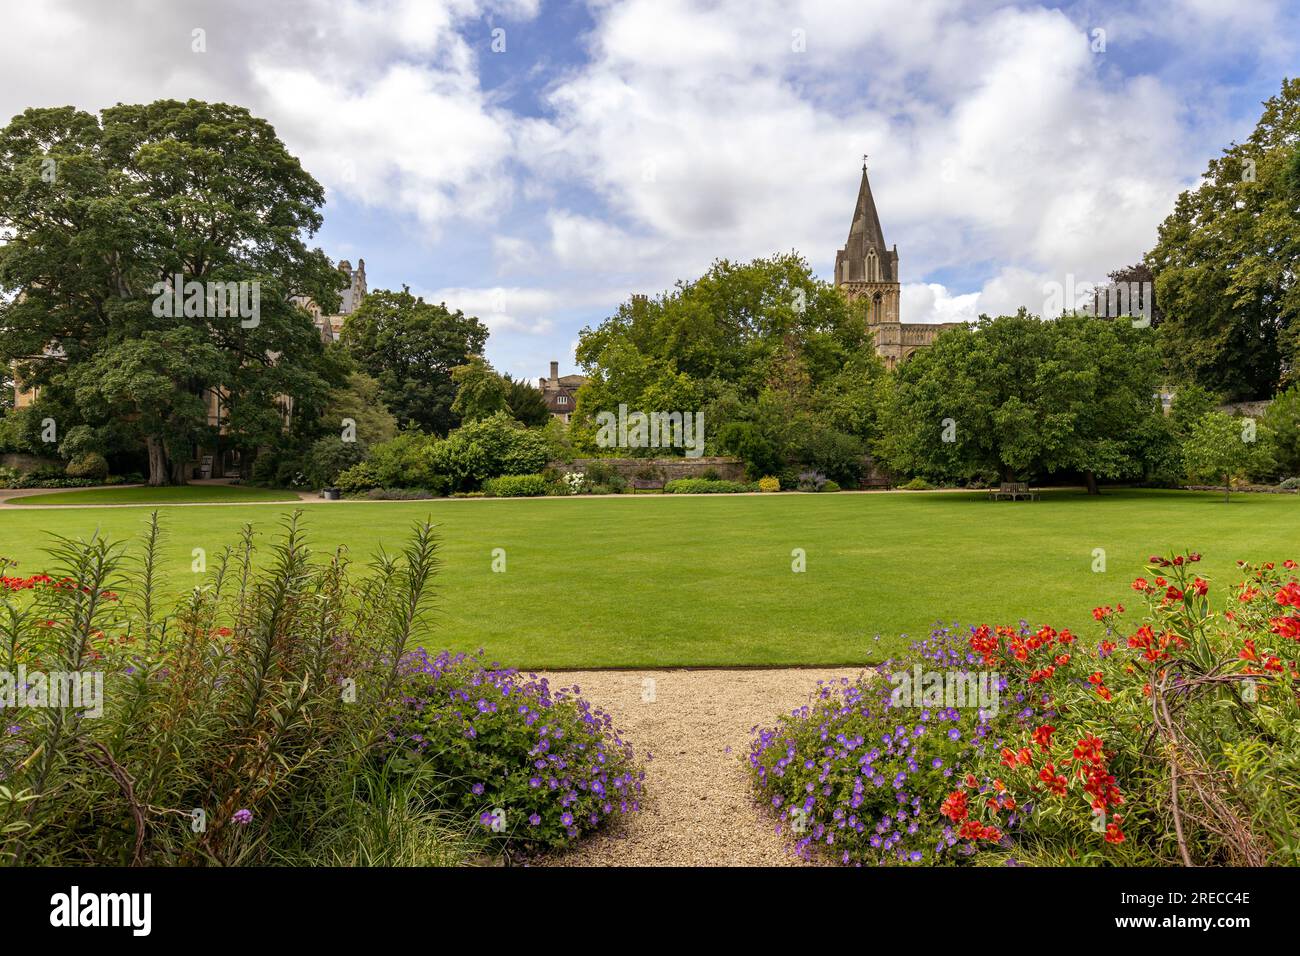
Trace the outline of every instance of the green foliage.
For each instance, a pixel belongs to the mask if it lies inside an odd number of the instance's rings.
[[[473,422],[453,431],[445,440],[413,430],[404,431],[396,439],[374,446],[366,460],[340,473],[336,483],[346,492],[353,493],[375,488],[426,488],[441,494],[477,489],[483,480],[503,475],[536,474],[545,466],[548,456],[547,439],[541,431],[525,429],[502,411],[490,417]]]
[[[377,380],[362,372],[353,372],[348,377],[345,385],[331,391],[320,421],[321,427],[331,434],[340,435],[347,419],[355,423],[355,437],[358,442],[371,445],[390,440],[398,434],[398,423],[383,401],[381,388]]]
[[[151,484],[181,481],[191,445],[213,437],[207,416],[209,392],[220,387],[224,395],[226,445],[250,450],[277,441],[283,430],[277,402],[292,397],[299,426],[313,419],[328,388],[341,382],[343,367],[326,352],[311,318],[292,299],[305,294],[332,309],[342,279],[323,254],[304,243],[320,226],[323,189],[285,148],[269,124],[232,105],[164,100],[149,105],[114,105],[96,117],[69,107],[26,110],[0,131],[0,230],[9,234],[0,249],[0,289],[19,293],[0,304],[0,366],[17,359],[22,380],[41,389],[40,412],[56,418],[65,434],[77,425],[92,429],[103,448],[127,441],[135,451],[148,447]],[[249,283],[259,284],[257,317],[220,315],[197,295],[181,314],[167,315],[155,300],[167,296],[166,281],[179,273],[186,283]],[[60,361],[32,359],[59,348]],[[52,159],[55,176],[42,176]]]
[[[1178,377],[1191,379],[1232,399],[1264,398],[1275,393],[1286,368],[1293,376],[1300,343],[1300,328],[1295,321],[1300,305],[1300,293],[1294,281],[1294,264],[1300,257],[1300,158],[1300,79],[1287,79],[1278,94],[1268,100],[1253,132],[1244,142],[1230,144],[1220,157],[1210,160],[1200,185],[1179,195],[1174,210],[1160,226],[1157,243],[1145,258],[1156,274],[1156,292],[1164,317],[1159,330],[1162,353]]]
[[[938,480],[967,480],[995,474],[1008,481],[1034,472],[1077,471],[1092,479],[1115,479],[1144,473],[1143,451],[1160,425],[1154,393],[1161,371],[1150,329],[1133,328],[1129,322],[1070,316],[1045,322],[1022,310],[1015,315],[981,319],[977,325],[945,331],[936,342],[899,367],[890,388],[884,390],[883,429],[875,451],[892,472]]]
[[[918,477],[912,479],[899,487],[903,490],[921,491],[928,490],[932,490],[936,487],[924,478]]]
[[[525,474],[521,475],[506,475],[485,480],[482,489],[485,495],[491,497],[527,497],[542,496],[548,493],[549,483],[545,476],[540,474]]]
[[[452,370],[483,350],[489,331],[476,317],[466,316],[459,310],[449,311],[445,304],[434,305],[411,295],[408,288],[401,291],[372,290],[344,323],[340,341],[361,370],[378,382],[382,399],[403,427],[412,426],[445,435],[460,422],[452,409],[457,390],[452,378]]]
[[[1260,426],[1266,437],[1268,454],[1274,474],[1286,476],[1300,475],[1300,385],[1295,385],[1278,395],[1269,406],[1261,420]]]
[[[712,480],[701,478],[681,478],[666,482],[663,489],[665,494],[726,494],[750,492],[758,489],[753,486],[740,482],[725,480]]]
[[[1224,486],[1226,501],[1233,480],[1244,476],[1258,461],[1261,446],[1255,441],[1250,421],[1234,418],[1222,412],[1211,412],[1200,419],[1193,427],[1183,446],[1184,461],[1189,477]]]
[[[840,485],[832,479],[827,479],[823,484],[821,488],[821,492],[839,492],[841,489]]]
[[[790,460],[830,470],[851,480],[860,463],[843,463],[850,447],[858,452],[875,430],[874,383],[884,375],[860,306],[851,306],[838,290],[814,277],[807,263],[794,253],[738,264],[721,259],[699,280],[678,283],[672,292],[654,299],[634,298],[594,330],[582,331],[577,355],[589,378],[579,393],[573,424],[574,441],[580,450],[596,451],[597,413],[616,410],[621,403],[634,411],[703,411],[708,452],[721,450],[744,458],[751,478],[775,473]],[[630,449],[625,453],[648,455],[661,450]]]
[[[155,516],[136,555],[97,536],[85,541],[60,540],[50,549],[50,575],[76,586],[35,583],[32,589],[5,595],[0,606],[0,669],[102,674],[102,716],[88,706],[30,708],[5,721],[17,727],[0,739],[0,860],[17,865],[228,865],[274,863],[290,851],[311,856],[322,840],[337,851],[364,838],[340,831],[342,807],[357,826],[366,811],[350,785],[383,758],[379,746],[403,689],[402,656],[411,639],[427,626],[438,541],[428,524],[418,525],[399,554],[379,557],[372,574],[358,578],[344,550],[315,556],[294,515],[263,559],[249,526],[237,546],[215,555],[206,582],[169,609],[158,592],[162,535]],[[434,838],[430,820],[423,819],[423,841]],[[203,814],[203,827],[193,827],[195,807]]]
[[[577,687],[552,690],[546,680],[531,675],[525,680],[511,670],[483,666],[478,660],[444,654],[433,658],[418,653],[407,683],[407,702],[397,736],[401,765],[417,771],[431,765],[454,780],[444,804],[461,816],[478,819],[483,836],[498,845],[537,848],[567,846],[587,831],[638,810],[644,772],[636,766],[632,749],[614,729],[609,715],[577,696]]]
[[[542,391],[525,380],[515,380],[508,374],[503,377],[507,388],[506,399],[506,408],[514,419],[527,427],[544,427],[554,420],[563,426],[563,422],[551,415]]]
[[[781,469],[784,464],[784,457],[778,448],[776,440],[769,437],[757,423],[749,421],[733,421],[725,423],[718,432],[719,449],[744,460],[747,476],[752,478]]]
[[[490,417],[507,410],[508,385],[480,355],[472,355],[465,364],[452,368],[452,379],[456,386],[456,396],[450,409],[466,424]]]
[[[304,459],[304,473],[310,486],[320,488],[332,486],[340,473],[364,460],[366,456],[366,446],[360,441],[346,442],[337,437],[329,436],[317,440],[311,445]]]
[[[445,474],[435,470],[432,463],[432,449],[438,442],[437,438],[409,428],[395,438],[371,447],[367,458],[336,475],[335,484],[346,493],[353,493],[375,488],[424,488],[449,490],[449,481]]]
[[[109,465],[104,456],[95,452],[87,452],[76,457],[69,462],[65,470],[66,475],[71,478],[83,478],[101,480],[107,478],[109,471]]]

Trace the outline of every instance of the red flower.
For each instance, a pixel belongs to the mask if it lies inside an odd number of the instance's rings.
[[[1036,744],[1044,751],[1050,750],[1051,738],[1056,729],[1053,725],[1040,725],[1032,732],[1032,740]]]
[[[1270,619],[1271,630],[1280,636],[1294,640],[1300,640],[1300,617],[1291,616]]]
[[[968,807],[967,796],[964,791],[953,791],[946,797],[941,806],[940,813],[954,822],[965,820],[968,815]]]

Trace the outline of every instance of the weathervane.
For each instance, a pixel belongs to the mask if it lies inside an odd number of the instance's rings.
[[[867,164],[868,154],[864,153],[863,156],[863,171],[865,172],[867,168]]]

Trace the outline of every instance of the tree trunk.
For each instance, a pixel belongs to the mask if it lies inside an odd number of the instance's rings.
[[[148,485],[153,486],[162,486],[170,483],[170,479],[165,446],[162,439],[156,436],[148,436],[146,441],[147,445],[149,464],[149,472]]]
[[[171,465],[171,478],[170,483],[177,485],[184,485],[188,483],[189,476],[187,473],[188,461],[178,458],[173,458]]]
[[[1085,479],[1087,490],[1087,494],[1092,495],[1099,495],[1100,493],[1095,473],[1090,470],[1084,472]]]

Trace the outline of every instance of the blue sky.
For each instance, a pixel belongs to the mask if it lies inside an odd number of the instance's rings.
[[[846,233],[865,151],[887,241],[899,245],[905,320],[940,321],[1043,305],[1045,283],[1095,279],[1141,257],[1179,190],[1194,184],[1208,160],[1232,139],[1243,139],[1297,57],[1298,12],[1281,2],[1230,4],[1201,0],[1053,5],[881,0],[599,0],[587,4],[518,0],[204,0],[192,2],[47,0],[7,10],[5,59],[0,63],[0,111],[69,103],[94,111],[115,102],[189,96],[241,103],[268,120],[328,191],[320,244],[333,258],[365,259],[371,288],[401,287],[480,315],[492,329],[487,355],[503,372],[539,376],[553,357],[568,371],[579,329],[597,323],[633,292],[655,293],[702,272],[717,257],[741,259],[797,248],[825,278]]]

